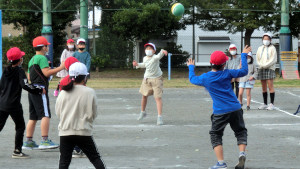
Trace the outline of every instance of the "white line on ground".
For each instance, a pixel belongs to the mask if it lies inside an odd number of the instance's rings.
[[[277,110],[291,116],[298,118],[300,118],[300,116],[295,115],[292,113],[290,113],[286,111],[282,110],[277,107],[275,107],[275,110]],[[250,101],[256,103],[261,104],[265,104],[260,102],[250,99],[252,100]],[[246,99],[244,98],[244,100],[248,100]]]

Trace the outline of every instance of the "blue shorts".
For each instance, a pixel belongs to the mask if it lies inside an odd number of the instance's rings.
[[[254,85],[249,83],[249,80],[245,82],[239,82],[239,88],[251,88],[252,89]]]

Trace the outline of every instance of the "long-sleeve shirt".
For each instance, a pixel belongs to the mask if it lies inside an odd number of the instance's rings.
[[[65,49],[64,49],[61,55],[60,61],[61,63],[67,59],[69,57],[73,55],[74,51],[69,50]],[[59,72],[57,74],[58,77],[64,77],[68,75],[68,71],[64,69]]]
[[[41,87],[37,87],[30,84],[28,82],[27,78],[23,69],[17,66],[16,67],[12,67],[10,71],[8,68],[4,69],[3,75],[2,75],[0,83],[0,110],[3,111],[16,111],[23,110],[22,107],[21,101],[22,89],[34,94],[42,94],[43,90]]]
[[[211,71],[203,74],[200,76],[196,76],[194,70],[195,66],[193,65],[189,65],[189,79],[191,83],[200,86],[204,86],[208,91],[213,101],[213,114],[223,114],[232,112],[241,108],[241,106],[234,93],[232,89],[231,84],[230,82],[232,78],[237,78],[245,76],[248,72],[247,53],[242,53],[242,68],[237,70],[233,69],[228,69],[215,71]]]
[[[98,103],[97,97],[95,91],[91,88],[81,85],[74,85],[72,90],[68,91],[69,92],[62,90],[57,99],[55,107],[56,114],[60,121],[58,127],[59,132],[59,136],[77,135],[86,136],[92,136],[93,123],[98,114],[97,109],[97,101]]]
[[[259,67],[259,69],[271,69],[275,71],[276,67],[277,59],[277,55],[276,48],[272,45],[268,46],[264,46],[264,45],[258,48],[256,55],[256,60]]]
[[[86,65],[88,71],[89,73],[91,62],[91,57],[89,53],[85,51],[81,53],[82,52],[75,51],[77,52],[75,52],[71,55],[78,59],[78,61]]]
[[[224,69],[238,69],[239,64],[240,66],[241,57],[240,56],[236,56],[235,59],[232,55],[232,59],[230,59],[227,61]]]
[[[162,76],[163,72],[162,72],[160,67],[159,66],[160,62],[159,61],[164,55],[164,54],[161,49],[160,53],[157,54],[159,55],[153,55],[152,57],[146,56],[143,58],[143,62],[142,63],[138,63],[138,66],[135,68],[146,68],[145,75],[144,73],[144,78],[156,78]]]
[[[251,63],[253,64],[248,64],[248,74],[245,76],[240,78],[240,82],[246,82],[248,81],[250,77],[254,77],[252,78],[257,79],[257,75],[258,75],[257,73],[257,69],[255,63]]]

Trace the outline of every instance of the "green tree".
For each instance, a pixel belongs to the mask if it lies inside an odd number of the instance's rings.
[[[275,12],[280,10],[280,1],[264,1],[242,0],[197,0],[195,1],[190,1],[193,6],[194,4],[197,10],[195,15],[195,19],[200,28],[204,30],[210,31],[223,30],[228,31],[228,33],[234,33],[244,31],[245,35],[244,44],[246,45],[250,45],[250,39],[253,32],[261,27],[266,31],[276,31],[276,27],[274,25],[277,23],[279,12]],[[185,23],[190,24],[192,18],[188,17],[185,21]],[[221,10],[213,10],[215,9],[223,9]],[[237,10],[239,9],[245,9],[243,10]]]
[[[3,15],[3,20],[2,18],[4,24],[13,24],[15,29],[24,29],[23,37],[17,41],[22,41],[22,43],[31,44],[33,39],[37,36],[40,36],[43,24],[42,9],[42,0],[31,0],[33,3],[27,0],[9,0],[11,1],[4,0],[0,0],[0,9],[2,9]],[[53,12],[52,15],[53,44],[54,55],[53,53],[53,59],[59,61],[60,56],[62,51],[65,46],[66,42],[66,34],[65,30],[66,26],[71,26],[71,21],[75,20],[76,11],[69,12]],[[80,2],[70,1],[65,1],[60,4],[56,10],[76,10],[76,5]],[[25,50],[26,56],[24,57],[32,57],[35,53],[33,49],[28,47],[20,50]],[[58,5],[62,0],[52,0],[52,9]]]

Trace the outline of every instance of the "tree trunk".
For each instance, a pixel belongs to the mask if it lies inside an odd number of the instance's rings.
[[[250,46],[251,44],[251,36],[255,29],[246,29],[245,34],[244,43],[246,47],[246,45]]]

